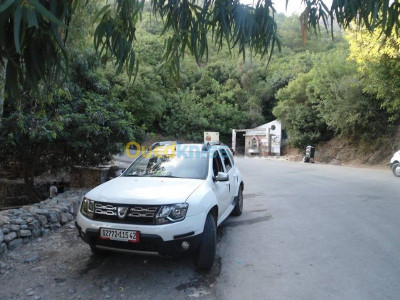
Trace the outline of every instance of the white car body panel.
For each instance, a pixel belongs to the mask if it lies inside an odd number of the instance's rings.
[[[392,164],[397,161],[398,162],[400,162],[400,151],[397,151],[393,156],[390,161],[391,165]]]
[[[216,183],[213,179],[213,153],[222,146],[218,146],[209,150],[208,176],[204,179],[191,179],[181,178],[124,176],[124,174],[91,190],[84,196],[93,201],[120,204],[157,205],[177,204],[185,202],[189,204],[185,219],[174,223],[159,225],[141,225],[90,220],[79,211],[77,217],[77,224],[83,232],[104,228],[140,231],[141,235],[158,235],[165,241],[173,241],[175,236],[194,231],[194,235],[202,234],[206,218],[210,211],[217,205],[218,213],[217,226],[224,222],[233,210],[235,198],[238,194],[242,179],[240,172],[234,163],[232,168],[229,172],[229,181]],[[230,151],[227,147],[223,146],[226,151]]]
[[[203,233],[204,224],[207,214],[203,213],[198,215],[187,216],[183,221],[169,224],[161,225],[140,225],[119,223],[103,222],[92,220],[84,216],[79,212],[77,216],[77,222],[84,232],[89,228],[92,229],[108,228],[111,229],[134,230],[138,231],[142,234],[148,234],[157,235],[161,236],[164,241],[169,241],[174,239],[174,236],[184,234],[193,231],[195,235]]]
[[[196,179],[167,178],[165,177],[127,177],[121,176],[100,185],[87,193],[86,197],[92,200],[104,202],[123,204],[131,204],[133,203],[147,205],[145,204],[158,205],[180,203],[185,202],[190,195],[204,182],[204,180]]]

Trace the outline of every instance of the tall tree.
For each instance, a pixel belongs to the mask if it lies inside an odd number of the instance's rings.
[[[252,7],[241,4],[238,0],[206,0],[202,1],[192,0],[151,0],[150,5],[154,15],[161,17],[164,22],[164,34],[168,32],[165,48],[164,61],[171,70],[178,72],[180,60],[187,49],[199,63],[208,56],[208,43],[207,36],[211,34],[213,42],[220,47],[224,44],[230,49],[237,47],[238,51],[245,56],[246,46],[255,54],[270,54],[279,43],[275,19],[275,9],[271,0],[260,0]],[[18,93],[18,85],[23,83],[37,89],[40,80],[49,77],[55,77],[62,66],[61,61],[66,58],[65,43],[68,36],[70,22],[73,15],[79,12],[89,0],[0,0],[0,61],[8,61],[6,76],[6,96],[11,97]],[[140,19],[145,0],[115,0],[106,3],[98,9],[95,20],[94,45],[99,54],[106,55],[115,60],[117,72],[125,70],[132,76],[138,65],[133,43],[136,37],[136,24]],[[400,25],[398,21],[400,12],[398,1],[353,1],[333,0],[330,8],[321,0],[302,0],[306,4],[307,24],[316,29],[322,21],[327,28],[330,19],[332,27],[334,18],[340,24],[347,28],[354,21],[359,25],[363,24],[372,33],[378,26],[384,35],[389,36],[393,33],[398,34]]]
[[[132,115],[127,111],[124,103],[115,98],[111,91],[110,85],[101,73],[97,72],[98,62],[94,53],[89,51],[74,51],[71,66],[71,75],[63,78],[63,83],[61,87],[48,83],[49,89],[41,89],[40,97],[36,93],[24,92],[17,100],[6,103],[3,121],[0,127],[0,156],[4,165],[8,163],[17,164],[23,175],[27,195],[33,200],[38,199],[33,189],[35,176],[49,170],[54,170],[68,167],[72,165],[93,166],[109,160],[124,147],[124,143],[141,138],[141,131]]]
[[[393,37],[385,38],[377,33],[371,34],[365,30],[349,31],[346,37],[350,45],[350,58],[357,63],[358,70],[362,76],[361,78],[366,92],[376,95],[378,99],[382,101],[382,105],[391,115],[391,121],[400,120],[399,109],[400,111],[400,37]]]

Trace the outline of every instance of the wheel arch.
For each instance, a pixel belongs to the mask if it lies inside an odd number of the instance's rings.
[[[215,221],[215,224],[219,223],[218,222],[218,205],[216,204],[210,209],[209,214],[211,214],[212,215]]]
[[[241,188],[243,192],[244,188],[244,183],[242,179],[240,182],[240,183],[236,188],[236,195],[240,194],[239,193],[239,191]]]

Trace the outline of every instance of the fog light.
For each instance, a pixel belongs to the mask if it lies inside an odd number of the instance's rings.
[[[182,243],[182,247],[184,251],[185,249],[185,251],[189,249],[190,245],[189,242],[185,241],[183,242]]]

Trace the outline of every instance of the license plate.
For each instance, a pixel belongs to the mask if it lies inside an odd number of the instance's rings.
[[[100,239],[111,240],[122,241],[134,243],[139,243],[139,240],[140,236],[139,231],[133,231],[125,230],[113,229],[101,228],[100,231]]]

